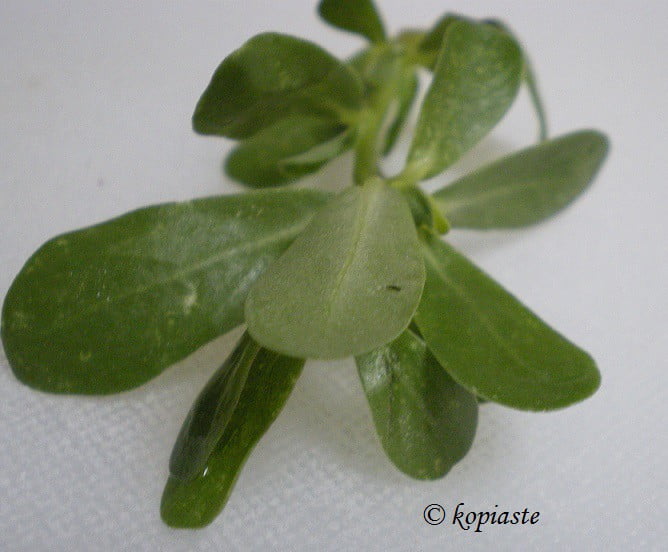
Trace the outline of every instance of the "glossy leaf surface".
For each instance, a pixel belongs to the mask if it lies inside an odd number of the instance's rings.
[[[511,105],[517,93],[522,74],[522,55],[518,45],[510,36],[493,26],[460,20],[449,25],[434,71],[434,77],[423,104],[408,158],[407,172],[419,179],[431,177],[445,169],[482,138],[495,126]]]
[[[250,371],[261,348],[245,332],[235,349],[222,366],[217,370],[196,399],[182,426],[170,458],[170,474],[178,479],[189,480],[198,476],[204,469],[211,453],[218,443],[226,428],[236,407]]]
[[[370,182],[363,186],[350,188],[335,198],[320,211],[306,230],[292,245],[258,280],[251,290],[246,303],[246,319],[250,334],[263,346],[282,353],[303,358],[336,358],[366,352],[395,338],[408,324],[418,304],[424,281],[424,269],[415,229],[407,203],[397,191],[380,182]]]
[[[273,33],[264,33],[253,38],[225,59],[215,72],[210,83],[197,104],[193,118],[194,129],[200,133],[226,136],[232,138],[246,138],[288,116],[297,114],[327,117],[334,122],[339,123],[348,118],[361,106],[363,87],[358,75],[350,68],[313,43],[290,36]]]
[[[595,131],[586,130],[569,134],[526,149],[488,165],[460,179],[435,193],[434,198],[453,226],[482,229],[519,227],[539,222],[563,209],[582,193],[591,182],[606,156],[608,145],[606,137]]]
[[[286,161],[301,154],[307,154],[318,146],[329,143],[345,132],[346,127],[329,120],[306,116],[290,116],[259,132],[236,147],[227,158],[225,167],[227,174],[236,180],[253,187],[269,187],[289,183],[318,169],[342,150],[343,144],[337,148],[330,147],[316,158],[312,158],[307,162],[286,164]]]
[[[444,476],[470,449],[475,433],[477,422],[477,401],[475,397],[451,378],[429,351],[423,341],[410,330],[406,330],[392,342],[356,358],[358,369],[371,409],[375,425],[383,446],[389,458],[403,473],[419,479],[435,479]]]
[[[381,19],[372,0],[322,0],[318,7],[319,13],[323,19],[332,25],[343,30],[364,36],[372,42],[381,42],[385,40],[385,30]]]
[[[243,465],[257,443],[278,416],[291,392],[304,364],[304,360],[285,357],[262,348],[255,358],[233,414],[215,448],[209,457],[206,466],[196,478],[187,482],[170,476],[164,490],[161,503],[161,517],[171,527],[192,528],[202,527],[213,521],[227,501]]]
[[[422,298],[415,320],[426,343],[437,359],[453,378],[472,393],[485,399],[519,409],[540,411],[561,408],[589,397],[599,387],[600,375],[591,357],[548,326],[499,285],[451,247],[432,235],[424,234],[424,250],[427,278]]]
[[[7,357],[18,379],[29,385],[49,392],[96,394],[117,392],[140,385],[202,345],[243,322],[243,305],[248,289],[270,262],[280,255],[308,223],[313,214],[330,196],[320,192],[301,190],[279,190],[200,199],[145,208],[92,227],[59,236],[44,244],[28,261],[11,286],[4,303],[2,317],[2,339]]]

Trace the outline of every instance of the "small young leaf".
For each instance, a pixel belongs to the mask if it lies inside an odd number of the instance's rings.
[[[161,503],[161,517],[169,526],[180,528],[194,528],[206,526],[217,516],[227,501],[243,465],[257,443],[280,413],[291,392],[304,364],[303,360],[286,357],[261,348],[254,360],[235,409],[217,445],[206,462],[206,466],[196,478],[187,482],[170,476],[164,490]]]
[[[269,187],[288,183],[316,170],[339,153],[341,148],[329,148],[325,154],[310,162],[294,163],[286,165],[286,161],[300,154],[308,153],[319,145],[326,144],[345,133],[346,127],[328,120],[309,116],[290,116],[262,130],[236,147],[226,159],[225,170],[229,176],[249,186],[256,187]]]
[[[366,37],[372,42],[383,42],[386,37],[382,21],[372,0],[321,0],[317,10],[322,18],[333,26]]]
[[[447,14],[437,21],[437,22],[421,41],[418,46],[419,51],[423,58],[427,68],[433,70],[443,43],[443,40],[446,32],[452,24],[458,21],[472,21],[462,16],[454,14]]]
[[[397,100],[398,102],[395,116],[385,135],[385,144],[383,150],[383,155],[387,155],[392,150],[409,115],[418,91],[419,83],[418,78],[413,70],[404,74],[399,87]]]
[[[177,479],[190,480],[198,476],[204,469],[211,453],[218,443],[226,428],[236,407],[252,366],[260,349],[258,345],[245,332],[235,349],[222,366],[218,369],[199,395],[184,421],[170,458],[170,474]]]
[[[194,130],[200,133],[226,136],[232,138],[246,138],[290,115],[299,114],[326,117],[337,124],[361,107],[363,87],[358,75],[350,68],[313,43],[289,36],[275,33],[264,33],[253,38],[225,59],[215,72],[210,83],[197,104],[193,118]]]
[[[522,73],[522,56],[518,45],[510,36],[493,26],[460,20],[449,24],[434,71],[434,77],[421,109],[413,142],[409,154],[406,172],[417,180],[434,176],[449,166],[490,131],[507,111],[516,96]]]
[[[364,355],[356,357],[357,366],[371,409],[375,425],[383,446],[388,456],[398,469],[412,477],[420,479],[436,479],[445,475],[455,463],[465,456],[472,444],[477,424],[477,399],[453,380],[430,353],[424,342],[410,330],[406,330],[395,340]]]
[[[440,363],[458,383],[482,398],[519,409],[540,411],[561,408],[589,397],[599,386],[600,376],[595,364],[590,356],[549,327],[500,286],[451,247],[434,236],[425,233],[423,246],[427,275],[425,287],[415,320],[429,348]]]
[[[303,358],[335,358],[363,353],[392,340],[408,325],[418,303],[424,282],[424,269],[414,225],[406,202],[397,191],[381,182],[371,181],[363,186],[350,188],[332,200],[319,212],[308,227],[291,246],[258,280],[249,293],[245,311],[249,332],[263,346],[282,353]]]
[[[207,342],[243,323],[243,304],[248,289],[270,262],[280,255],[308,223],[314,212],[327,200],[329,194],[304,190],[277,190],[201,199],[145,208],[95,226],[56,237],[41,247],[28,261],[11,286],[2,310],[2,339],[7,357],[18,379],[41,390],[58,393],[106,394],[126,390],[144,383]]]
[[[595,175],[605,158],[608,148],[608,142],[605,136],[595,131],[587,130],[569,134],[526,149],[490,164],[464,177],[435,193],[434,198],[453,226],[482,229],[519,227],[539,222],[564,208],[583,192]]]

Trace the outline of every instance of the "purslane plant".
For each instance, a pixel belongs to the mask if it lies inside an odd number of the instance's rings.
[[[467,453],[475,435],[479,402],[490,401],[517,409],[543,411],[564,407],[592,395],[601,380],[593,358],[540,320],[508,292],[439,237],[451,228],[516,228],[536,223],[564,208],[587,187],[607,154],[607,140],[601,133],[587,129],[548,140],[542,105],[527,57],[513,34],[502,23],[447,14],[428,31],[411,30],[389,38],[371,0],[322,0],[318,11],[329,24],[365,37],[370,43],[349,61],[341,61],[311,42],[278,33],[258,34],[222,62],[195,108],[193,123],[196,132],[239,140],[226,161],[227,174],[250,187],[263,188],[285,185],[315,171],[347,150],[354,152],[354,175],[339,194],[284,187],[147,207],[112,220],[49,240],[29,259],[10,287],[2,310],[2,342],[15,375],[24,383],[50,393],[111,394],[139,386],[214,338],[246,323],[247,328],[235,349],[207,383],[185,420],[172,454],[161,509],[164,522],[177,527],[198,527],[210,523],[222,508],[248,455],[282,409],[306,360],[354,356],[380,440],[390,460],[404,473],[419,479],[441,478]],[[488,133],[511,107],[521,85],[526,84],[539,118],[539,144],[485,166],[430,195],[418,183],[441,173]],[[418,116],[405,167],[394,177],[382,173],[379,162],[394,146],[417,96],[421,69],[433,74]]]

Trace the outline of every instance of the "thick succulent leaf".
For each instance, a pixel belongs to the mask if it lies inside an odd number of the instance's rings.
[[[333,26],[366,37],[372,42],[383,42],[386,36],[382,21],[372,0],[322,0],[318,7],[318,11],[322,18]]]
[[[346,127],[330,120],[307,116],[290,116],[259,132],[236,147],[226,160],[225,169],[228,175],[238,181],[252,187],[269,187],[289,183],[318,169],[333,157],[340,153],[341,149],[331,147],[331,141],[345,133]],[[286,164],[286,160],[301,154],[310,153],[314,148],[324,144],[329,145],[323,153],[320,148],[318,158],[311,158],[310,162]]]
[[[436,358],[454,379],[472,393],[485,399],[519,409],[540,411],[561,408],[589,397],[599,386],[600,376],[595,363],[589,355],[549,327],[500,286],[451,247],[434,236],[425,234],[423,248],[427,273],[425,288],[415,319],[425,341]]]
[[[186,481],[170,476],[163,493],[161,507],[161,518],[171,527],[194,528],[206,526],[217,516],[227,501],[243,465],[257,443],[278,416],[291,392],[304,364],[303,360],[286,357],[261,348],[252,364],[236,407],[217,445],[206,462],[206,466],[196,478]]]
[[[59,236],[44,244],[28,261],[11,286],[4,303],[2,315],[2,339],[7,356],[17,378],[29,385],[49,392],[99,394],[118,392],[140,385],[210,340],[243,323],[243,304],[248,289],[270,262],[280,255],[308,223],[314,212],[328,199],[328,194],[303,190],[279,190],[209,198],[145,208],[95,226]]]
[[[407,203],[398,192],[381,182],[372,181],[361,187],[350,188],[335,198],[320,211],[309,226],[292,245],[258,280],[249,293],[245,311],[249,332],[263,346],[282,353],[303,358],[335,358],[364,353],[395,338],[407,327],[418,303],[424,282],[424,269],[415,229]]]
[[[215,72],[209,85],[198,102],[193,117],[193,128],[200,133],[226,136],[233,138],[246,138],[290,115],[298,114],[326,116],[335,122],[347,121],[356,110],[361,106],[363,87],[358,75],[350,68],[313,43],[290,36],[273,33],[264,33],[253,38],[225,59]]]
[[[519,227],[539,222],[563,209],[584,191],[594,177],[605,157],[608,149],[608,142],[605,136],[596,131],[584,130],[563,136],[526,149],[490,164],[460,179],[435,193],[433,197],[453,226],[482,229]]]
[[[194,479],[203,471],[210,456],[224,432],[234,412],[252,366],[261,347],[245,333],[230,356],[208,382],[197,398],[186,418],[178,436],[170,460],[170,474],[178,479],[185,480]]]
[[[470,449],[476,430],[478,409],[476,398],[452,379],[428,350],[424,342],[410,330],[406,330],[395,340],[364,355],[356,357],[357,366],[371,409],[375,425],[382,444],[388,456],[398,469],[410,476],[420,479],[435,479],[444,476]]]
[[[460,20],[450,24],[444,38],[442,48],[435,66],[433,80],[423,103],[408,158],[407,173],[416,180],[434,176],[449,166],[481,139],[494,127],[511,105],[517,93],[522,74],[522,56],[519,46],[508,34],[493,26]]]

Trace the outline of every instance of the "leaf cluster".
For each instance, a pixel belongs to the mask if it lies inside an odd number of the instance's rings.
[[[255,191],[147,207],[92,227],[61,235],[47,242],[30,258],[12,284],[2,309],[2,342],[15,375],[36,389],[57,393],[110,394],[139,386],[210,340],[243,324],[248,326],[234,351],[213,375],[188,414],[174,448],[162,504],[163,519],[172,526],[195,527],[209,523],[222,508],[248,455],[283,407],[307,358],[354,357],[380,440],[390,460],[404,473],[421,480],[442,477],[469,451],[475,434],[479,403],[488,401],[523,410],[552,410],[582,400],[595,392],[601,378],[592,357],[546,324],[497,283],[438,236],[452,229],[521,228],[541,221],[563,209],[585,190],[601,165],[609,144],[598,131],[582,130],[548,140],[543,106],[527,55],[510,30],[500,22],[446,14],[430,30],[405,32],[390,38],[371,0],[322,0],[318,12],[330,25],[363,36],[369,43],[350,60],[340,60],[311,42],[273,32],[253,37],[219,65],[197,105],[192,119],[195,132],[238,140],[225,163],[227,174]],[[538,115],[539,143],[486,166],[428,195],[419,183],[440,174],[489,133],[511,107],[521,86],[526,85]],[[315,171],[349,149],[356,160],[351,184],[338,193],[280,187]],[[433,75],[419,110],[405,166],[397,175],[385,175],[380,166],[407,122],[418,93],[421,70]]]

